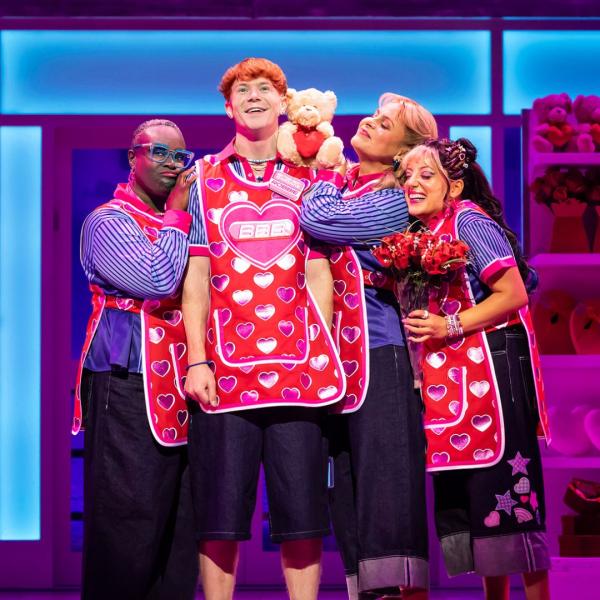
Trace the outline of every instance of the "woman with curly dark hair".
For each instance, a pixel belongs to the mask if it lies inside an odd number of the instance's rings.
[[[428,307],[411,311],[403,323],[411,341],[422,344],[424,419],[428,442],[427,467],[434,475],[436,525],[450,576],[473,571],[482,576],[487,600],[506,600],[509,596],[509,574],[522,573],[527,600],[549,599],[547,571],[550,564],[545,532],[545,511],[541,461],[536,435],[542,431],[549,440],[539,360],[528,308],[527,282],[531,276],[514,234],[506,225],[500,204],[476,160],[477,151],[469,140],[433,140],[413,149],[403,159],[406,198],[409,212],[443,241],[462,240],[470,247],[468,264],[444,278],[438,287],[430,287]]]

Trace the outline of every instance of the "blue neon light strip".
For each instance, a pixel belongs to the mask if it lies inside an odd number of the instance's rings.
[[[0,540],[40,540],[40,356],[41,314],[41,127],[0,127],[0,476]]]
[[[370,114],[382,92],[391,91],[408,96],[422,103],[435,114],[489,114],[491,107],[491,35],[489,31],[110,31],[2,31],[0,35],[0,69],[3,74],[0,90],[0,111],[5,114],[223,114],[223,100],[216,88],[223,73],[229,66],[248,56],[265,56],[279,63],[287,74],[289,86],[299,89],[310,87],[334,90],[339,100],[337,114]]]
[[[504,114],[519,114],[525,108],[530,108],[536,98],[556,93],[566,92],[574,99],[577,94],[598,94],[600,77],[600,31],[506,31],[503,35],[504,59]]]
[[[492,134],[491,127],[481,126],[454,126],[449,128],[449,133],[452,140],[462,137],[469,139],[475,146],[478,152],[477,160],[491,184],[492,182]]]

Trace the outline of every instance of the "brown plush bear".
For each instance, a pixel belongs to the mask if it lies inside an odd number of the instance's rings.
[[[600,97],[593,95],[587,96],[579,95],[575,100],[573,107],[574,114],[578,122],[577,129],[576,147],[579,152],[593,152],[600,149]]]
[[[533,130],[532,146],[539,152],[548,152],[565,150],[574,135],[574,131],[567,121],[572,107],[570,98],[566,93],[549,95],[543,98],[539,98],[534,101],[533,110],[537,117],[538,126]]]
[[[334,136],[334,131],[331,123],[337,103],[337,98],[332,91],[322,92],[314,88],[297,91],[291,88],[287,91],[287,111],[288,121],[282,124],[279,129],[277,144],[277,149],[281,157],[297,165],[330,169],[341,164],[344,160],[343,151],[343,144],[340,138]]]

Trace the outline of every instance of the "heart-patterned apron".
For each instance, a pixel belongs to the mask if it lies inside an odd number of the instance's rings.
[[[423,382],[421,390],[425,407],[424,423],[427,436],[427,467],[429,471],[486,467],[496,464],[502,457],[504,450],[504,431],[501,399],[485,331],[476,331],[457,340],[429,340],[424,343],[423,362]],[[452,273],[450,280],[443,283],[441,289],[432,291],[429,298],[429,313],[443,316],[455,314],[476,305],[467,272],[464,267]],[[490,332],[520,322],[527,332],[541,428],[546,440],[550,441],[539,355],[528,307],[523,307],[504,324],[486,330]],[[466,210],[475,210],[485,215],[481,208],[469,201],[461,201],[434,227],[433,232],[447,240],[458,239],[457,223],[459,215]]]
[[[85,340],[79,363],[75,392],[75,402],[72,433],[77,434],[83,427],[81,391],[81,381],[84,364],[103,312],[106,308],[131,312],[140,314],[142,333],[142,360],[146,409],[151,430],[156,441],[163,446],[178,446],[186,443],[189,416],[183,389],[187,347],[181,309],[180,294],[161,300],[144,300],[106,295],[100,287],[91,284],[92,300],[92,313],[88,322]],[[122,185],[118,187],[114,199],[95,210],[100,211],[107,209],[121,211],[137,225],[150,242],[156,241],[163,218],[142,211],[127,201],[128,196]]]
[[[206,411],[223,412],[270,406],[320,406],[335,403],[344,397],[346,389],[344,370],[333,340],[307,287],[305,273],[308,252],[299,225],[299,199],[292,200],[271,191],[268,182],[254,182],[239,176],[228,161],[219,161],[212,155],[196,163],[207,237],[210,265],[210,313],[207,325],[206,355],[214,364],[219,404],[216,408],[201,406]],[[285,164],[284,173],[309,184],[310,169]]]

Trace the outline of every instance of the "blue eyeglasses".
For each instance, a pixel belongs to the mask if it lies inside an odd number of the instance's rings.
[[[171,158],[176,166],[186,168],[190,165],[194,157],[194,153],[183,149],[169,150],[169,148],[163,144],[157,143],[145,143],[133,146],[134,150],[138,148],[149,148],[148,155],[151,160],[160,164],[167,162]]]

